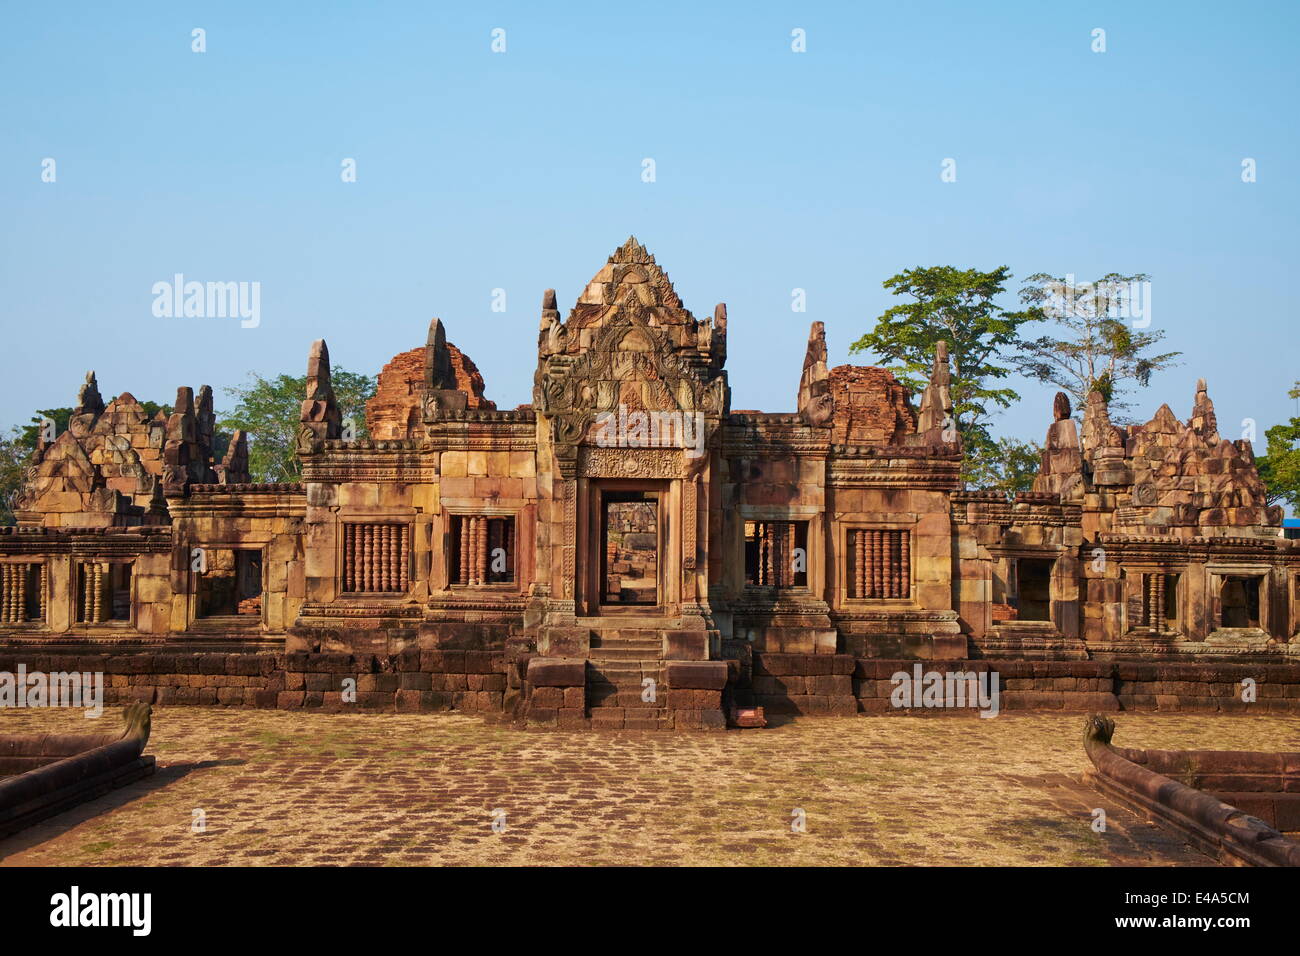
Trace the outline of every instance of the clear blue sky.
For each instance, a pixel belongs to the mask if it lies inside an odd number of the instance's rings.
[[[809,321],[825,321],[834,365],[852,360],[846,348],[890,302],[880,282],[909,266],[939,264],[1094,277],[1110,271],[1151,273],[1154,321],[1186,363],[1157,377],[1137,401],[1144,418],[1164,401],[1185,418],[1198,375],[1206,376],[1226,435],[1246,416],[1264,428],[1295,413],[1297,304],[1290,285],[1299,256],[1298,3],[735,3],[574,4],[264,3],[4,3],[0,20],[0,312],[5,348],[0,424],[24,422],[35,408],[71,404],[86,368],[96,368],[103,392],[171,403],[177,384],[229,386],[251,371],[302,373],[310,341],[326,337],[336,365],[374,373],[395,353],[421,344],[430,316],[442,316],[451,340],[474,358],[501,408],[530,400],[541,291],[554,286],[565,312],[611,251],[632,232],[649,246],[698,317],[727,301],[733,407],[792,411]],[[190,279],[261,282],[261,327],[242,330],[235,320],[154,318],[150,287],[178,272]],[[998,419],[1002,433],[1041,440],[1053,390],[1026,384],[1022,404]],[[808,312],[791,313],[792,288],[807,289]],[[1258,183],[1240,181],[1244,157],[1257,159]],[[207,53],[191,53],[192,28],[206,29]],[[957,159],[958,182],[940,182],[944,158]],[[340,181],[343,158],[356,158],[358,182]],[[57,182],[40,182],[43,158],[57,160]],[[793,28],[806,30],[808,52],[790,52]],[[506,30],[507,53],[491,52],[492,29]],[[656,160],[657,182],[640,181],[644,157]],[[494,288],[506,289],[507,312],[490,311]],[[1095,27],[1106,29],[1107,52],[1091,52]]]

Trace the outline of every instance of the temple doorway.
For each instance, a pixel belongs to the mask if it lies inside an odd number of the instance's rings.
[[[601,496],[601,564],[600,603],[605,606],[622,607],[652,607],[659,604],[659,571],[660,517],[659,494],[647,491],[602,491]]]
[[[262,553],[260,549],[234,549],[208,548],[207,553],[207,568],[197,579],[197,616],[201,618],[236,616],[244,616],[260,621],[262,608]]]

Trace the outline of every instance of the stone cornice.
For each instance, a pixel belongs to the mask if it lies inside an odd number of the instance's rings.
[[[943,491],[955,491],[960,485],[960,459],[931,459],[874,457],[860,458],[832,458],[828,461],[827,486],[843,488],[862,487],[907,487]]]

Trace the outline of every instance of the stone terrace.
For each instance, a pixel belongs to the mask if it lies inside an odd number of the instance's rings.
[[[1077,782],[1088,763],[1081,744],[1082,716],[1007,715],[994,719],[799,720],[762,731],[715,735],[532,733],[462,715],[334,715],[188,708],[158,708],[148,752],[158,755],[159,773],[0,843],[0,862],[9,865],[240,864],[509,864],[1206,865],[1211,862],[1164,832],[1124,812]],[[1132,747],[1279,749],[1293,748],[1300,718],[1269,715],[1206,720],[1198,715],[1121,715],[1116,741]],[[0,716],[0,732],[85,729],[80,712],[9,711]],[[1105,835],[1090,831],[1090,809],[1106,806],[1111,826]],[[792,834],[789,815],[796,806],[807,811],[808,833]],[[189,832],[194,807],[207,811],[207,832]],[[499,807],[507,812],[507,831],[493,833],[490,813]]]

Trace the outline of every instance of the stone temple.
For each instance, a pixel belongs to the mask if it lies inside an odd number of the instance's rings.
[[[0,640],[6,647],[79,648],[110,656],[160,648],[290,655],[484,652],[501,673],[520,660],[586,662],[586,698],[569,709],[590,710],[594,683],[622,691],[678,662],[734,662],[762,653],[900,660],[1288,661],[1300,650],[1300,548],[1279,536],[1282,509],[1268,506],[1249,442],[1222,438],[1204,382],[1197,384],[1186,422],[1164,405],[1147,424],[1120,427],[1094,392],[1077,423],[1065,395],[1058,394],[1034,491],[1010,496],[961,486],[961,440],[950,426],[949,361],[942,343],[918,401],[886,369],[829,364],[822,323],[813,323],[802,369],[789,368],[793,412],[733,411],[727,380],[727,308],[701,319],[686,308],[655,258],[631,238],[596,273],[565,317],[552,290],[543,295],[532,404],[504,411],[488,400],[480,371],[433,320],[424,346],[399,354],[383,369],[367,414],[368,439],[345,441],[324,341],[311,345],[297,439],[301,484],[249,483],[246,435],[236,434],[222,458],[215,457],[212,389],[179,389],[173,413],[150,418],[128,392],[105,405],[92,372],[67,430],[38,449],[16,506],[19,526],[0,533]]]

